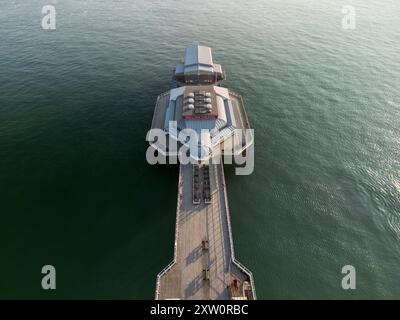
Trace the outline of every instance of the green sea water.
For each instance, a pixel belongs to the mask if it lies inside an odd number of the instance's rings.
[[[232,167],[225,167],[236,257],[253,272],[259,299],[352,298],[400,298],[400,3],[396,0],[257,0],[251,1],[229,0],[108,0],[104,1],[52,0],[7,0],[0,3],[0,298],[108,298],[153,299],[157,273],[172,260],[173,252],[178,166],[148,166],[145,156],[147,146],[145,135],[150,126],[157,95],[173,86],[171,79],[173,67],[182,60],[184,48],[197,43],[213,47],[215,60],[225,68],[229,79],[222,84],[243,95],[249,119],[255,131],[255,172],[250,176],[236,176]],[[57,269],[57,290],[44,291],[41,287],[41,268],[49,263]],[[57,30],[47,32],[41,28],[42,6],[54,4],[57,14]],[[341,268],[350,264],[357,269],[357,290],[343,290]],[[351,4],[356,10],[356,29],[342,29],[342,7]]]

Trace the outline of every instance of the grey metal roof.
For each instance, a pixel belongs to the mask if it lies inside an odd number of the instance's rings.
[[[218,64],[214,64],[212,55],[212,51],[210,47],[196,45],[185,49],[185,54],[184,63],[176,65],[175,71],[175,75],[183,76],[198,75],[209,75],[207,76],[218,74],[222,76],[223,72],[222,67]]]
[[[213,61],[212,57],[211,48],[208,47],[195,45],[195,46],[190,47],[185,50],[185,67],[196,65],[202,65],[212,67],[213,65]]]

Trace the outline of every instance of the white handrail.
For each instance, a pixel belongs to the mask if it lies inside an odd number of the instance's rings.
[[[224,192],[224,197],[226,210],[228,226],[228,230],[230,242],[231,258],[232,263],[236,265],[239,269],[243,270],[249,277],[250,278],[251,286],[253,294],[253,298],[256,299],[256,290],[255,288],[253,275],[251,271],[236,260],[234,251],[233,242],[232,231],[230,219],[230,215],[228,203],[227,198],[227,190],[225,180],[223,165],[221,164],[220,163],[221,169],[222,180]]]
[[[160,99],[164,97],[165,96],[169,95],[171,93],[168,91],[163,93],[159,95],[158,95],[156,103],[155,112],[153,114],[151,128],[154,129],[154,124],[157,112],[156,112],[159,107],[159,105]]]
[[[180,165],[179,173],[178,186],[177,206],[176,213],[175,235],[174,252],[174,258],[157,276],[155,299],[158,300],[159,295],[160,283],[161,277],[165,275],[176,263],[177,257],[177,249],[179,233],[179,218],[180,206],[182,182],[182,165]]]

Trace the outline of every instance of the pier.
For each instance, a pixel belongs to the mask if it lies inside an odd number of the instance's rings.
[[[220,86],[220,82],[225,79],[225,73],[219,64],[214,63],[210,47],[194,46],[186,49],[184,63],[176,66],[173,77],[179,86],[158,96],[154,112],[151,129],[164,136],[149,138],[149,142],[156,152],[169,159],[176,157],[181,146],[189,147],[190,164],[180,164],[176,216],[174,255],[173,261],[160,272],[157,277],[155,298],[159,299],[238,300],[252,300],[257,298],[252,273],[235,259],[226,185],[222,160],[222,156],[243,154],[254,142],[253,136],[244,133],[250,128],[242,97],[228,89]],[[188,129],[199,138],[193,145],[185,134]],[[244,139],[236,139],[240,135]]]
[[[199,168],[200,189],[204,186],[204,169],[208,168],[210,177],[211,203],[206,204],[203,198],[200,204],[193,204],[193,165],[180,165],[176,219],[175,241],[174,260],[163,270],[157,275],[156,294],[155,299],[184,299],[213,300],[222,299],[227,300],[231,299],[238,300],[255,299],[256,295],[252,273],[238,262],[235,258],[233,246],[232,234],[224,173],[222,164],[216,164]]]

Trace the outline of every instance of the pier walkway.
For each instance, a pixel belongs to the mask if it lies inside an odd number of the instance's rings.
[[[235,260],[233,248],[232,237],[224,173],[222,164],[213,164],[209,166],[209,180],[211,192],[211,203],[206,204],[202,196],[200,204],[193,204],[193,190],[194,172],[192,164],[184,165],[180,164],[176,220],[174,260],[157,276],[156,299],[189,299],[210,300],[222,299],[226,300],[233,299],[256,299],[253,278],[251,272]],[[205,176],[206,170],[204,166],[199,170],[198,179],[201,192],[208,181]]]

